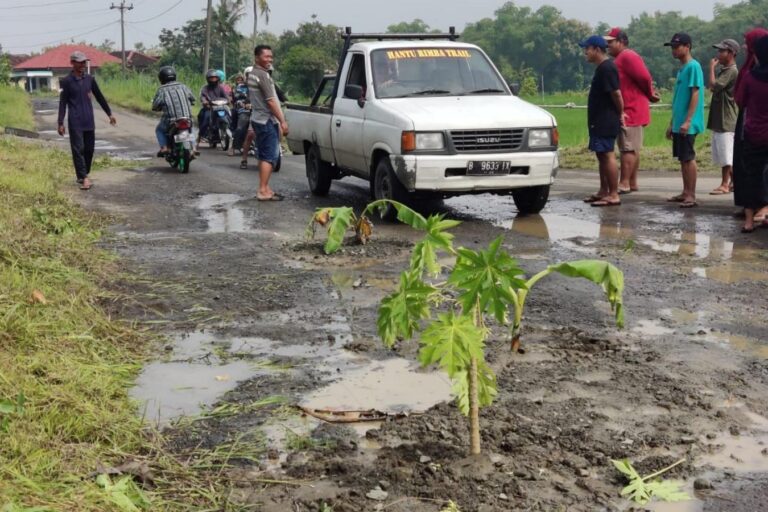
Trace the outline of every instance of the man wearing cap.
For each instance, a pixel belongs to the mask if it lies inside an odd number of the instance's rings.
[[[85,73],[87,57],[83,52],[76,51],[71,54],[70,61],[73,69],[71,73],[60,82],[61,91],[60,95],[58,119],[58,132],[61,137],[65,134],[64,121],[65,112],[67,114],[70,144],[77,180],[82,190],[87,190],[91,188],[92,184],[89,178],[95,145],[95,127],[93,107],[91,101],[91,95],[93,95],[108,117],[111,125],[115,125],[116,121],[106,100],[99,88],[94,77]]]
[[[739,47],[738,42],[732,39],[725,39],[712,47],[718,50],[717,57],[710,60],[709,75],[709,88],[712,92],[712,96],[707,124],[707,128],[712,131],[712,141],[711,146],[713,162],[722,169],[722,183],[709,194],[714,195],[722,195],[730,192],[733,164],[733,157],[734,139],[738,110],[734,97],[735,85],[738,75],[738,71],[735,60]]]
[[[673,143],[673,156],[680,161],[683,184],[682,193],[669,198],[668,201],[680,203],[681,208],[697,207],[696,196],[697,166],[696,162],[695,143],[696,135],[704,131],[704,86],[702,66],[691,56],[692,40],[687,33],[677,33],[663,46],[670,46],[673,57],[679,60],[682,65],[677,74],[673,98],[671,122],[666,134]]]
[[[606,51],[607,43],[602,36],[593,35],[578,44],[584,49],[586,60],[596,66],[588,97],[588,113],[589,149],[595,152],[599,164],[600,190],[584,200],[595,207],[614,206],[621,204],[618,192],[618,172],[614,150],[616,138],[620,134],[624,116],[624,106],[619,84],[619,75],[615,63],[608,58]]]
[[[655,92],[651,75],[642,58],[634,51],[628,48],[628,35],[618,27],[613,27],[604,38],[607,43],[607,49],[618,69],[621,94],[624,102],[624,125],[618,137],[618,145],[620,153],[620,167],[619,194],[625,194],[638,190],[637,173],[639,168],[640,152],[642,148],[644,127],[650,123],[650,102],[657,103],[661,97]]]

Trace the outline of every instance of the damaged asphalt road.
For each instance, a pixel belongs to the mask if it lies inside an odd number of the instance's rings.
[[[368,201],[368,184],[351,177],[333,184],[328,198],[309,196],[302,157],[286,156],[271,185],[287,199],[281,202],[256,201],[257,169],[238,170],[239,158],[206,148],[183,176],[155,157],[154,121],[119,111],[117,128],[97,125],[98,150],[134,159],[136,167],[96,173],[93,189],[83,194],[72,185],[72,195],[87,208],[102,211],[116,219],[104,246],[120,255],[126,272],[111,285],[126,299],[106,306],[119,318],[155,329],[169,340],[139,378],[133,395],[144,401],[147,418],[165,425],[175,448],[214,447],[235,441],[259,446],[258,460],[242,459],[232,473],[231,501],[268,511],[321,510],[324,503],[335,511],[437,511],[451,498],[465,511],[548,510],[629,510],[631,505],[617,495],[624,483],[609,460],[628,457],[644,476],[685,457],[687,461],[665,476],[686,480],[691,502],[647,506],[658,511],[751,511],[768,509],[768,339],[765,328],[768,269],[768,229],[741,235],[730,197],[702,196],[699,209],[682,210],[664,200],[680,188],[679,175],[643,171],[640,191],[624,197],[621,208],[591,208],[580,199],[595,190],[595,172],[562,170],[542,215],[516,218],[512,197],[468,196],[429,206],[463,222],[455,231],[457,244],[476,248],[503,234],[506,248],[530,274],[553,262],[587,258],[606,258],[625,272],[627,329],[616,330],[600,291],[589,283],[558,277],[542,281],[529,296],[523,354],[511,354],[501,332],[489,341],[488,359],[498,376],[500,393],[496,403],[481,411],[483,457],[469,459],[467,424],[450,401],[450,384],[442,374],[417,370],[414,343],[386,350],[376,336],[377,302],[392,290],[416,237],[406,226],[376,223],[372,242],[325,257],[321,240],[307,241],[303,235],[314,209],[321,206],[354,206],[359,212]],[[329,424],[300,412],[294,407],[377,409],[388,417],[378,423]],[[36,100],[40,132],[52,139],[55,119],[47,99]],[[720,179],[710,175],[699,179],[699,191],[711,190]],[[263,485],[266,478],[293,482],[297,485]],[[174,423],[182,415],[196,421]]]

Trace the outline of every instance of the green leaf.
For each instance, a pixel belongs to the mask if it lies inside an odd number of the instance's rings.
[[[331,254],[337,251],[342,245],[346,232],[355,224],[356,218],[352,207],[348,207],[331,208],[329,213],[330,219],[328,230],[328,237],[324,248],[325,254]]]
[[[624,287],[624,282],[623,273],[613,265],[607,262],[598,260],[580,260],[578,261],[569,262],[552,265],[549,268],[566,276],[571,277],[579,277],[587,279],[601,286],[604,291],[614,313],[616,323],[619,328],[623,328],[624,324],[624,314],[622,298]]]
[[[691,500],[690,496],[681,489],[683,483],[674,481],[664,480],[660,481],[647,482],[646,485],[652,497],[665,501],[672,502]]]
[[[0,414],[12,414],[16,412],[16,403],[6,399],[0,401]]]
[[[628,459],[614,460],[612,459],[611,461],[616,468],[618,470],[630,478],[630,479],[641,478],[640,476],[632,466]]]
[[[379,314],[377,322],[378,332],[384,343],[391,348],[399,336],[408,339],[412,338],[414,332],[419,326],[419,321],[429,316],[428,299],[436,293],[437,289],[423,282],[417,272],[403,272],[400,277],[400,283],[397,290],[383,299],[379,308]]]
[[[464,312],[470,312],[479,302],[480,312],[493,314],[497,321],[503,324],[507,322],[507,312],[509,305],[513,304],[515,289],[526,288],[524,281],[516,276],[522,276],[523,271],[517,266],[517,262],[505,252],[499,250],[503,238],[497,237],[486,250],[475,251],[464,248],[458,249],[459,257],[449,279],[449,283],[455,285],[461,292],[458,299],[462,306]]]
[[[442,215],[431,215],[426,221],[426,228],[427,234],[423,240],[416,244],[413,250],[410,265],[413,270],[426,271],[428,275],[436,276],[440,273],[441,267],[437,260],[437,252],[439,248],[453,253],[453,247],[452,243],[454,236],[445,231],[459,225],[461,221],[445,220]]]
[[[379,199],[368,204],[362,214],[363,215],[369,215],[373,210],[383,208],[388,204],[392,205],[397,210],[397,219],[401,222],[415,229],[423,231],[427,231],[427,221],[424,217],[407,206],[399,202],[386,199]]]
[[[621,460],[612,460],[613,465],[622,473],[627,476],[630,482],[627,486],[622,489],[621,494],[631,500],[641,504],[645,504],[653,498],[657,498],[666,501],[679,501],[691,499],[681,488],[682,484],[672,481],[663,481],[659,480],[647,481],[638,473],[627,459]],[[661,471],[670,470],[674,465]],[[649,475],[646,479],[653,475]]]
[[[478,360],[478,404],[480,408],[491,404],[495,398],[498,392],[496,377],[484,361]],[[457,405],[461,413],[468,417],[469,413],[469,368],[466,369],[456,374],[453,380],[452,391],[457,400]]]
[[[456,315],[452,312],[442,314],[425,329],[421,336],[421,342],[420,361],[423,367],[436,362],[452,378],[458,373],[469,367],[471,357],[482,361],[483,356],[484,340],[487,334],[487,330],[474,325],[472,318],[467,315]]]

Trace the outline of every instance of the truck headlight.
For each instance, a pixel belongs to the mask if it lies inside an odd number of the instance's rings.
[[[547,128],[548,129],[535,129],[529,130],[528,135],[528,145],[530,148],[543,147],[548,147],[553,146],[552,133],[551,129]]]
[[[442,132],[417,132],[415,136],[415,145],[417,150],[440,150],[444,149],[444,138]]]

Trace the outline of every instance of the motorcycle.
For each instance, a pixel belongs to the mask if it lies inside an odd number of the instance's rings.
[[[172,122],[169,131],[169,138],[172,138],[173,142],[170,146],[170,152],[165,155],[165,158],[171,166],[178,169],[180,173],[188,173],[194,147],[195,139],[192,129],[192,120],[188,118],[179,118]]]
[[[224,99],[216,99],[211,102],[210,111],[210,120],[208,128],[208,136],[206,137],[212,148],[215,148],[218,143],[221,143],[221,149],[226,151],[229,147],[232,137],[231,128],[231,114],[228,105],[228,100]]]

